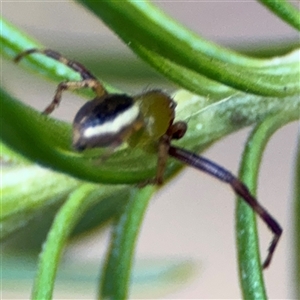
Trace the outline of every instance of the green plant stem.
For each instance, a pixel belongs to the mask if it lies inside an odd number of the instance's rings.
[[[164,74],[170,73],[171,78],[195,91],[198,85],[208,84],[211,89],[199,88],[196,92],[214,94],[214,89],[233,93],[235,88],[247,92],[274,96],[274,98],[262,98],[240,93],[232,95],[220,103],[190,111],[193,115],[189,124],[191,134],[187,134],[188,147],[200,147],[199,137],[206,137],[200,141],[205,145],[237,129],[271,116],[258,126],[249,141],[243,160],[241,171],[243,179],[251,189],[255,190],[258,168],[264,146],[272,133],[289,121],[298,118],[299,98],[299,51],[290,56],[272,59],[256,59],[247,57],[205,41],[176,23],[146,1],[94,1],[80,0],[118,33],[121,38],[139,54],[157,67],[161,63],[165,64]],[[134,183],[152,176],[155,164],[145,171],[146,164],[143,159],[141,165],[131,169],[127,166],[123,167],[125,154],[114,162],[113,166],[95,168],[95,164],[70,150],[71,129],[69,125],[46,118],[17,102],[3,91],[1,97],[1,120],[6,124],[0,135],[4,141],[31,159],[75,176],[97,182],[121,182]],[[142,219],[154,187],[147,187],[140,191],[134,191],[115,228],[110,254],[102,284],[102,295],[114,299],[124,299],[127,295],[134,247]],[[32,297],[39,300],[51,298],[57,266],[66,240],[77,221],[91,204],[86,196],[99,189],[91,184],[83,184],[73,193],[59,212],[49,233],[40,261]],[[245,299],[262,299],[266,297],[262,279],[258,249],[257,238],[251,238],[243,228],[244,233],[238,234],[240,263],[240,271]],[[1,24],[1,52],[11,59],[22,50],[41,46],[2,19]],[[48,58],[39,55],[25,58],[24,64],[56,80],[67,79],[78,79],[78,75],[65,66]],[[248,213],[248,207],[238,204],[238,226]],[[246,221],[246,228],[254,235],[256,230],[250,225],[253,221],[251,214]],[[195,83],[188,86],[184,79],[190,80],[197,73]],[[215,82],[221,82],[229,86],[218,86]],[[204,124],[213,129],[202,129]]]
[[[23,51],[34,48],[45,49],[43,45],[27,34],[3,18],[0,17],[0,41],[1,45],[0,49],[0,53],[12,61],[15,57]],[[79,74],[65,65],[44,55],[36,54],[25,56],[19,64],[35,72],[37,72],[48,79],[56,82],[60,82],[68,80],[73,81],[77,81],[81,79]],[[77,93],[91,97],[94,95],[91,91],[86,90],[82,90]],[[102,84],[106,87],[108,91],[113,92],[117,91],[112,86],[102,81]]]
[[[118,151],[95,169],[95,160],[83,154],[73,152],[71,148],[71,126],[63,122],[47,117],[17,101],[2,90],[1,95],[1,107],[0,116],[4,125],[0,133],[3,142],[31,160],[81,179],[100,183],[137,183],[153,177],[155,173],[156,163],[156,156],[152,154],[147,154],[141,149],[128,148]],[[298,96],[281,98],[267,98],[244,94],[237,94],[206,107],[206,100],[200,97],[189,97],[193,105],[189,105],[190,101],[182,104],[188,108],[180,114],[180,99],[178,99],[178,118],[183,121],[188,120],[189,129],[186,135],[178,145],[191,149],[203,149],[218,139],[230,133],[259,121],[270,115],[282,114],[291,118],[298,117],[299,105],[300,100]],[[93,157],[98,157],[102,154],[98,152]],[[200,126],[201,130],[197,130]]]
[[[12,59],[18,54],[25,49],[34,48],[40,48],[41,44],[37,42],[34,38],[30,37],[3,18],[1,16],[0,21],[0,30],[1,28],[0,36],[1,48],[0,46],[1,55],[5,55],[11,59]]]
[[[300,31],[300,14],[298,10],[292,5],[285,0],[257,0],[267,7],[276,14],[276,15],[299,31]]]
[[[1,239],[4,239],[13,233],[29,225],[31,220],[43,209],[50,210],[53,205],[59,205],[71,191],[78,186],[78,181],[71,177],[60,173],[51,172],[35,164],[23,166],[15,166],[1,170],[1,209],[0,213]]]
[[[31,163],[30,161],[25,158],[21,155],[14,151],[6,145],[0,141],[0,155],[2,162],[11,164],[22,165],[30,165]]]
[[[157,54],[156,52],[152,51],[133,41],[132,40],[130,47],[136,52],[145,60],[161,73],[167,77],[181,86],[183,86],[190,91],[199,95],[209,96],[211,98],[215,100],[219,100],[236,92],[234,89],[211,80],[206,77],[188,69],[174,63],[168,59],[164,57]]]
[[[16,56],[18,54],[25,50],[35,48],[43,49],[44,47],[37,41],[32,37],[26,34],[10,23],[3,18],[0,18],[0,25],[1,31],[0,36],[1,48],[0,46],[1,55],[4,55],[12,61]],[[22,60],[21,64],[31,68],[33,71],[38,72],[43,75],[52,80],[58,81],[62,81],[67,79],[72,80],[79,80],[80,78],[79,74],[72,70],[68,67],[43,55],[32,55],[28,56]]]
[[[137,1],[126,0],[118,3],[119,5],[110,1],[104,2],[95,2],[88,0],[80,0],[79,2],[86,6],[99,16],[103,16],[103,20],[113,27],[120,27],[124,20],[130,28],[134,25],[140,24],[140,26],[135,26],[137,31],[132,33],[132,38],[139,37],[143,43],[149,36],[151,39],[149,43],[154,42],[155,47],[159,42],[163,42],[162,46],[166,46],[168,41],[171,39],[175,42],[167,47],[168,50],[175,46],[176,49],[180,48],[180,51],[186,50],[190,53],[190,50],[197,51],[212,57],[223,62],[230,63],[245,67],[249,66],[261,68],[273,65],[273,63],[268,60],[252,58],[248,57],[226,48],[219,46],[200,37],[165,14],[147,0]],[[116,16],[120,17],[120,20],[112,20]],[[155,48],[153,47],[146,47],[149,49]],[[142,33],[147,35],[142,37]],[[129,31],[125,27],[124,30]],[[167,41],[163,41],[165,37]],[[108,10],[106,12],[104,8]],[[130,46],[130,40],[128,46]]]
[[[114,191],[118,191],[120,187],[114,186],[102,188],[97,185],[85,183],[81,185],[70,195],[68,199],[58,212],[51,228],[49,232],[39,260],[37,276],[35,280],[32,295],[32,299],[38,300],[43,299],[43,300],[52,299],[53,288],[56,274],[62,252],[67,240],[76,224],[90,206],[99,201]]]
[[[41,254],[38,266],[38,270],[32,293],[32,299],[38,300],[41,299],[52,299],[52,296],[55,278],[61,254],[70,233],[77,222],[87,208],[85,201],[86,195],[95,189],[95,185],[89,184],[84,184],[72,193],[67,201],[60,210],[56,216],[53,224],[49,232]]]
[[[65,172],[63,169],[67,169],[72,170],[73,176],[86,180],[88,179],[87,172],[94,177],[94,182],[103,182],[101,177],[109,179],[106,183],[115,183],[119,173],[122,169],[120,162],[115,162],[115,167],[108,162],[99,165],[99,168],[95,168],[95,161],[81,154],[72,152],[71,145],[71,126],[65,123],[43,116],[38,112],[24,105],[20,102],[16,101],[2,90],[1,97],[1,109],[0,113],[2,122],[6,124],[0,132],[2,140],[8,145],[15,149],[26,157],[38,163],[49,166],[49,162],[55,170],[60,165],[60,171]],[[133,172],[127,166],[122,170],[126,172],[122,176],[126,183],[132,183],[141,181],[144,179],[153,177],[154,171],[151,167],[154,161],[150,154],[150,161],[148,169],[144,167],[140,171],[145,174],[139,177],[139,171]],[[131,161],[130,157],[119,157],[123,162],[129,159],[128,165],[135,168],[138,161],[138,157]],[[96,153],[93,158],[100,157],[100,153]]]
[[[100,299],[111,299],[118,300],[127,299],[130,282],[130,277],[131,273],[133,256],[137,238],[145,211],[152,195],[157,188],[153,186],[148,186],[140,190],[137,189],[132,191],[132,194],[122,213],[118,218],[114,227],[110,247],[101,282],[100,291]]]
[[[294,246],[295,244],[294,251],[295,262],[294,265],[294,272],[295,276],[294,279],[295,283],[294,284],[296,289],[295,291],[297,300],[298,299],[300,299],[300,132],[298,132],[298,142],[296,154],[295,174],[294,193],[294,224],[295,222],[294,231]]]
[[[258,239],[256,225],[256,219],[252,209],[243,201],[240,198],[237,203],[236,216],[237,238],[239,269],[240,280],[243,293],[244,299],[249,299],[258,300],[267,299],[263,280],[259,250]],[[256,126],[248,140],[243,156],[240,169],[240,178],[247,186],[254,196],[256,191],[258,174],[263,152],[268,141],[274,132],[292,120],[283,115],[281,116],[274,116],[268,118]],[[298,115],[294,120],[299,119]]]
[[[272,96],[282,96],[295,93],[300,90],[298,77],[299,78],[300,70],[294,65],[289,75],[283,78],[281,74],[271,73],[267,68],[277,63],[276,61],[268,60],[261,60],[247,57],[217,46],[205,41],[173,21],[152,5],[146,1],[135,1],[125,0],[121,2],[109,1],[102,1],[76,0],[83,4],[91,10],[122,38],[125,43],[130,47],[132,42],[135,42],[180,66],[203,75],[213,80],[230,86],[233,88],[261,95]]]

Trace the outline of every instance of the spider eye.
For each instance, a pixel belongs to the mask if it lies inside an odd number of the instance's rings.
[[[131,97],[124,94],[110,94],[93,100],[88,102],[79,110],[74,119],[73,126],[73,145],[75,149],[80,151],[83,148],[106,147],[116,147],[122,143],[140,116],[139,108]]]

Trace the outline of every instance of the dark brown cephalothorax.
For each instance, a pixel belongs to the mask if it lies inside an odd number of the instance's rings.
[[[85,88],[90,88],[95,92],[96,97],[82,106],[75,116],[73,123],[73,146],[75,150],[80,151],[89,148],[104,147],[114,149],[124,142],[128,143],[129,147],[141,147],[147,150],[151,149],[157,153],[157,166],[156,177],[146,183],[163,184],[163,177],[168,157],[170,156],[190,166],[207,173],[230,185],[235,193],[241,197],[261,218],[272,232],[273,236],[267,257],[263,264],[263,268],[268,267],[270,263],[282,232],[281,227],[277,222],[255,198],[241,181],[225,169],[213,162],[189,151],[172,145],[172,140],[182,138],[187,130],[187,125],[184,121],[174,122],[176,105],[170,96],[159,90],[150,91],[134,96],[129,96],[125,94],[109,94],[104,87],[82,64],[67,59],[57,52],[52,50],[29,49],[16,56],[15,62],[19,62],[24,56],[35,53],[39,53],[52,58],[68,66],[81,75],[82,80],[61,82],[58,86],[52,102],[47,106],[43,113],[48,115],[59,105],[63,91]]]

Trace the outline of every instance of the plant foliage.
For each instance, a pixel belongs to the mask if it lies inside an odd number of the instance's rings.
[[[54,204],[60,206],[55,216],[39,259],[38,269],[32,295],[32,299],[51,299],[58,265],[64,247],[79,221],[84,225],[78,232],[94,227],[85,223],[87,213],[97,205],[101,207],[97,222],[101,224],[111,218],[115,218],[112,240],[99,289],[99,298],[124,299],[128,297],[132,262],[137,237],[147,205],[156,188],[151,186],[139,189],[132,185],[155,176],[156,156],[125,147],[113,153],[112,157],[96,168],[91,156],[100,155],[101,150],[92,153],[78,154],[71,149],[71,125],[45,116],[25,105],[2,87],[1,92],[1,155],[4,166],[2,173],[2,199],[1,222],[3,239],[12,235],[19,229],[27,225],[38,212]],[[177,103],[177,119],[188,120],[189,129],[184,139],[178,142],[180,146],[199,152],[221,138],[246,126],[253,126],[254,130],[246,145],[239,175],[255,194],[259,167],[264,148],[269,138],[275,131],[291,121],[299,120],[300,104],[300,87],[299,48],[284,55],[261,59],[247,56],[211,43],[185,28],[146,1],[100,1],[76,0],[104,22],[139,56],[171,80],[189,92],[181,90],[174,96]],[[245,299],[267,299],[261,270],[255,222],[252,211],[239,200],[237,211],[237,235],[241,286]],[[11,61],[21,51],[31,48],[45,48],[41,44],[2,18],[1,23],[1,55]],[[79,79],[78,74],[58,62],[41,55],[32,55],[23,59],[20,65],[25,68],[56,82]],[[261,1],[287,23],[299,30],[300,13],[285,1],[276,1]],[[170,159],[166,176],[168,180],[175,175],[181,166]],[[295,205],[299,216],[299,193],[297,189]],[[299,180],[299,162],[296,167]],[[118,203],[114,207],[109,203]]]

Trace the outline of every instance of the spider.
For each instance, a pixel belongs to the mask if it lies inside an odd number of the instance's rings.
[[[172,140],[182,139],[187,130],[187,124],[182,121],[174,122],[176,104],[170,96],[160,90],[153,90],[133,96],[122,94],[109,93],[93,74],[81,64],[63,57],[60,53],[49,49],[42,50],[34,48],[25,51],[16,56],[14,61],[19,62],[24,56],[36,53],[45,55],[66,65],[80,74],[82,80],[61,82],[58,86],[52,101],[42,113],[48,115],[60,104],[63,91],[85,88],[91,88],[97,96],[83,105],[76,114],[73,123],[73,148],[77,151],[98,147],[107,148],[112,151],[126,141],[130,147],[141,147],[157,152],[157,166],[155,178],[146,182],[159,185],[163,184],[163,177],[169,155],[185,164],[207,173],[216,178],[230,185],[235,193],[241,197],[265,223],[274,235],[269,247],[267,256],[262,266],[266,269],[270,263],[282,232],[281,226],[255,198],[250,192],[244,183],[225,169],[213,162],[196,154],[182,148],[172,145]]]

